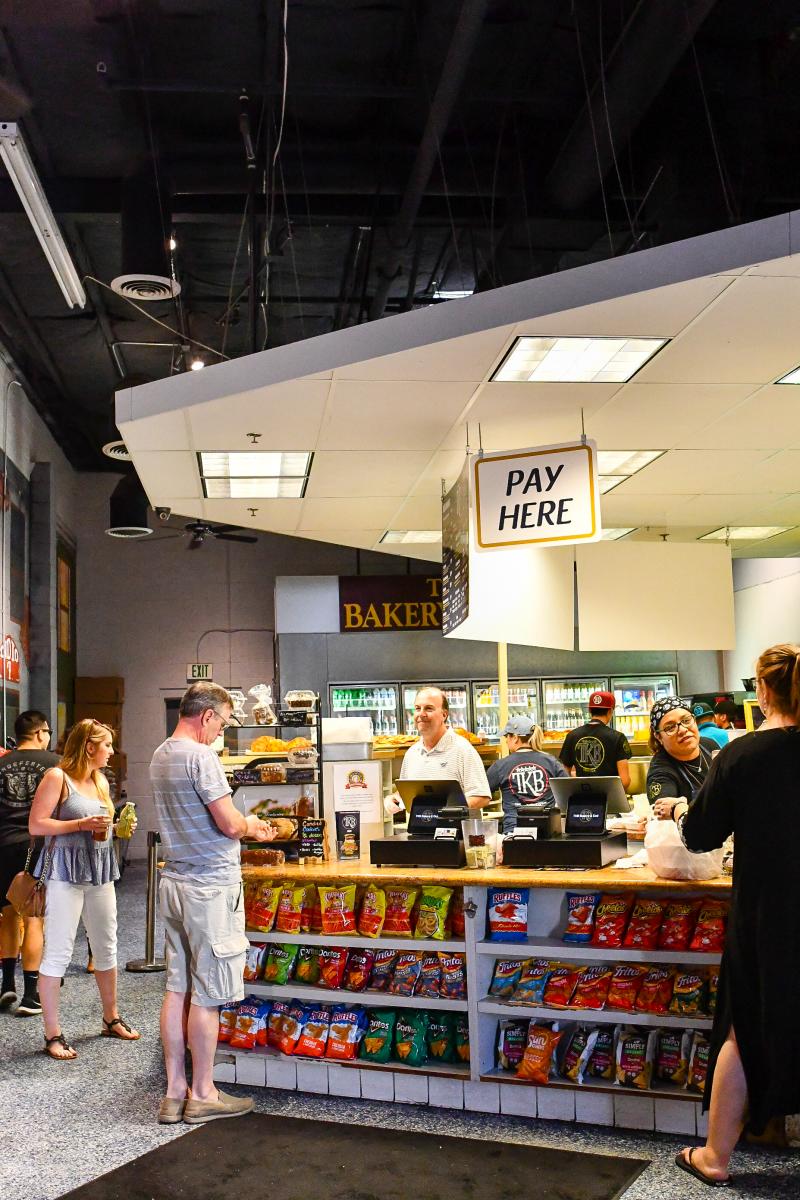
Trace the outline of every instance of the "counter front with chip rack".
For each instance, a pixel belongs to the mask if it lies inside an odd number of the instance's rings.
[[[364,862],[244,867],[249,941],[245,1013],[223,1010],[215,1074],[216,1080],[326,1094],[703,1136],[706,1123],[700,1104],[731,880],[728,876],[697,884],[658,879],[649,869],[561,870],[378,868]],[[237,1018],[249,1032],[237,1033]]]

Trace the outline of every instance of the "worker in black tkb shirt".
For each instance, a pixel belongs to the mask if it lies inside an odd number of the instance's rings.
[[[572,775],[582,777],[619,775],[623,786],[627,790],[630,784],[630,775],[627,760],[631,758],[632,750],[624,733],[609,727],[616,701],[609,691],[594,691],[589,698],[589,722],[566,734],[560,756],[561,762],[570,769]]]

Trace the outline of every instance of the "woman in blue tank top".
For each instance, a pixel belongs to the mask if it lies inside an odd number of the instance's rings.
[[[131,1041],[140,1037],[119,1015],[117,1004],[116,905],[114,882],[120,877],[111,837],[114,811],[103,770],[113,751],[113,735],[109,727],[89,718],[76,722],[67,740],[61,765],[46,771],[32,803],[29,825],[31,836],[47,838],[34,873],[45,878],[47,897],[44,922],[44,953],[39,974],[39,993],[44,1017],[45,1053],[60,1062],[76,1058],[76,1051],[66,1040],[59,1024],[60,984],[71,959],[78,923],[82,916],[94,953],[96,980],[103,1008],[102,1036]]]

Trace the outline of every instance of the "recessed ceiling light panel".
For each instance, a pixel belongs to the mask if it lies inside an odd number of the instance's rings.
[[[490,381],[503,382],[627,382],[665,345],[667,338],[557,337],[521,336],[517,338]]]
[[[302,476],[297,478],[258,477],[202,478],[204,493],[207,498],[303,498],[307,478]]]
[[[598,484],[601,495],[608,493],[625,480],[628,476],[602,475],[598,475]]]
[[[206,479],[234,477],[302,477],[309,473],[311,456],[311,452],[258,451],[260,452],[199,452],[200,472]]]
[[[380,540],[380,544],[411,544],[436,543],[441,541],[441,532],[437,530],[387,530]]]
[[[697,540],[728,541],[759,541],[771,538],[787,531],[794,527],[768,526],[760,527],[754,526],[750,527],[741,526],[737,527],[723,527],[710,532]]]
[[[631,476],[663,455],[666,451],[660,450],[619,451],[607,450],[598,450],[598,472],[607,475]]]
[[[635,527],[630,527],[626,528],[604,528],[600,540],[605,541],[610,541],[619,540],[634,532]]]
[[[778,384],[792,384],[796,385],[800,384],[800,366],[795,368],[784,376],[775,381]]]

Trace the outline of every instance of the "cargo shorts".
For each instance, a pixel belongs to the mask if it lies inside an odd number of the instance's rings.
[[[249,941],[245,935],[243,885],[238,883],[230,885],[208,884],[162,877],[159,887],[160,907],[165,929],[166,959],[166,991],[191,993],[191,1002],[201,1007],[213,1007],[244,999],[243,973]]]

